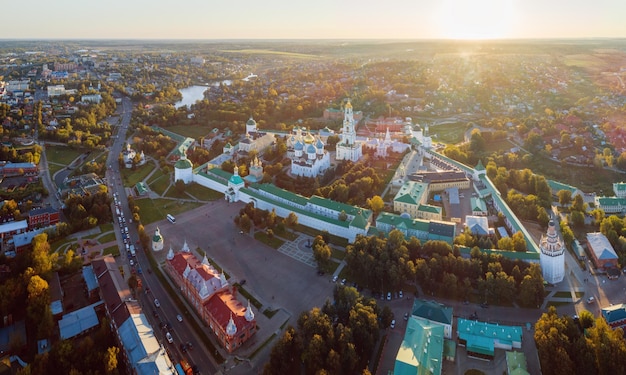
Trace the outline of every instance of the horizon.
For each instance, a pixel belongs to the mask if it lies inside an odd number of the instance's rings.
[[[52,5],[42,0],[31,0],[28,8],[35,9],[26,25],[21,17],[10,17],[5,21],[2,40],[289,40],[489,40],[612,38],[626,38],[626,29],[623,25],[623,17],[626,13],[626,2],[618,0],[597,0],[592,3],[582,0],[555,0],[548,2],[537,0],[441,0],[435,3],[422,0],[393,0],[387,4],[358,2],[354,0],[335,2],[328,0],[299,4],[282,0],[272,0],[262,3],[251,0],[241,0],[236,6],[220,3],[212,4],[199,0],[184,0],[175,4],[161,0],[155,0],[147,6],[139,3],[114,0],[104,3],[86,3],[73,0],[59,0]]]

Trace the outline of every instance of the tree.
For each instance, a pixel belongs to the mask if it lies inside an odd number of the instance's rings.
[[[559,204],[563,207],[570,204],[572,199],[572,192],[569,190],[559,190],[557,193],[558,201],[559,199]]]
[[[239,226],[243,232],[247,233],[250,231],[252,223],[251,219],[249,218],[247,214],[244,213],[240,218],[239,221]]]
[[[289,229],[293,231],[294,229],[298,224],[298,217],[294,212],[290,212],[286,218],[285,219],[285,224]]]
[[[331,250],[329,246],[325,243],[323,241],[321,236],[317,236],[313,246],[313,254],[316,261],[318,265],[318,269],[326,269],[327,266],[331,257]]]
[[[185,189],[186,186],[184,181],[181,179],[177,180],[176,180],[174,185],[176,192],[180,195],[182,195],[184,193]]]
[[[383,200],[380,196],[376,195],[371,198],[367,200],[367,204],[373,212],[374,210],[375,215],[377,215],[382,211],[384,207],[384,202]]]
[[[118,362],[117,357],[119,353],[119,349],[116,345],[108,348],[104,356],[104,365],[106,374],[114,374],[118,373],[117,366],[118,368]]]

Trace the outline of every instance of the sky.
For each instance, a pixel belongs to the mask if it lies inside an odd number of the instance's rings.
[[[26,2],[12,0],[3,5],[3,22],[0,34],[0,39],[443,39],[563,38],[626,37],[626,0],[349,0],[230,0],[90,0],[30,0]]]

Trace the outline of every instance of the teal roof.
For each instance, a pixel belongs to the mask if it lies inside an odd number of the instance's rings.
[[[437,206],[427,205],[420,204],[418,207],[418,211],[426,212],[431,213],[437,214],[441,214],[442,208]]]
[[[419,299],[415,299],[413,305],[411,314],[414,316],[419,317],[426,319],[430,321],[448,325],[452,325],[453,313],[453,309],[437,302],[433,301],[427,301]]]
[[[441,374],[443,356],[444,334],[444,327],[440,325],[431,323],[426,320],[412,317],[407,322],[407,326],[403,340],[396,356],[394,367],[393,375]]]
[[[538,261],[540,258],[540,254],[532,252],[525,252],[507,251],[496,249],[480,249],[481,252],[488,254],[492,254],[501,255],[506,258],[516,260],[516,259],[528,261]],[[458,246],[460,253],[467,256],[471,255],[471,248],[463,246]]]
[[[487,209],[485,201],[483,199],[475,197],[473,197],[470,199],[472,211],[481,212],[487,212]]]
[[[145,183],[141,181],[135,185],[135,188],[138,194],[141,195],[145,194],[148,190],[148,189]]]
[[[457,323],[457,332],[459,338],[466,341],[466,347],[468,352],[473,352],[488,355],[494,355],[494,342],[497,340],[500,344],[513,346],[514,343],[518,343],[521,347],[522,337],[522,328],[514,326],[507,326],[482,322],[473,320],[458,318]]]
[[[234,185],[244,184],[244,182],[241,176],[237,175],[232,175],[229,180],[229,183],[236,184]]]
[[[549,186],[551,190],[551,191],[556,192],[563,190],[569,191],[573,194],[578,190],[576,187],[552,180],[547,180]]]
[[[626,183],[622,182],[618,182],[620,183],[613,183],[613,187],[614,191],[625,191],[626,189]]]
[[[394,202],[406,203],[415,205],[417,202],[414,197],[409,194],[407,194],[400,196],[396,195],[395,199],[394,197]]]
[[[599,197],[601,198],[597,198],[598,203],[602,206],[626,206],[626,198],[610,197]]]
[[[398,225],[402,223],[408,228],[425,232],[428,232],[428,226],[429,222],[427,220],[407,218],[404,218],[399,215],[389,213],[385,212],[381,212],[376,220],[377,224],[385,224],[391,226],[398,227]]]
[[[478,171],[482,171],[486,169],[485,168],[483,165],[481,160],[479,159],[478,163],[477,164],[474,169]]]
[[[618,322],[622,322],[622,325],[626,323],[626,304],[618,304],[602,308],[601,311],[602,315],[607,323],[609,324]]]

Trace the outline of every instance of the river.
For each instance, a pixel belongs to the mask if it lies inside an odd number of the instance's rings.
[[[175,103],[174,105],[177,109],[181,107],[186,106],[189,108],[198,101],[203,100],[204,98],[204,92],[211,87],[216,87],[222,84],[229,86],[232,84],[232,80],[222,80],[224,81],[213,82],[206,85],[195,85],[184,88],[179,90],[182,95],[181,101]]]

